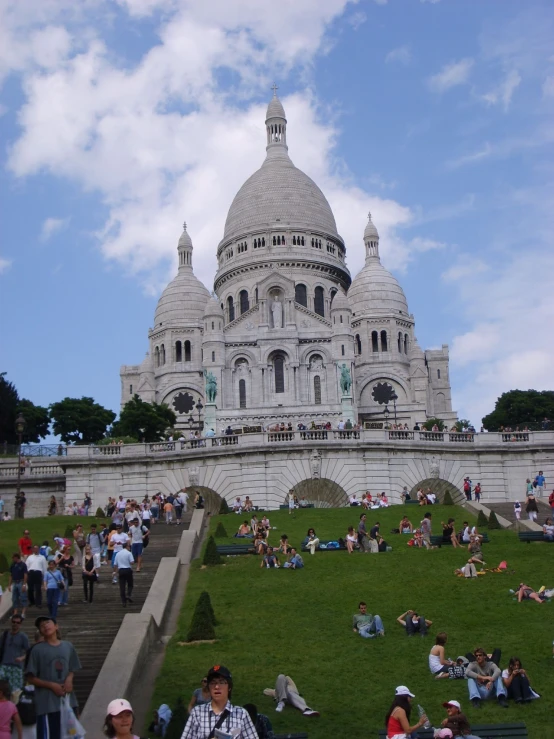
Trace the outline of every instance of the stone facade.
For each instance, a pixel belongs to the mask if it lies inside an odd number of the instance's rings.
[[[379,235],[370,214],[363,239],[367,263],[352,282],[346,263],[346,246],[337,231],[334,215],[323,193],[307,175],[294,166],[288,154],[286,116],[281,102],[275,96],[268,106],[266,121],[267,143],[265,163],[243,185],[233,200],[227,217],[223,237],[217,249],[218,266],[212,297],[192,272],[193,245],[185,227],[178,244],[179,272],[161,295],[149,337],[149,351],[142,364],[121,367],[121,406],[136,393],[145,401],[167,402],[176,412],[180,429],[188,427],[189,418],[198,426],[198,403],[206,407],[205,376],[207,371],[217,385],[216,405],[204,420],[218,431],[230,424],[233,428],[251,426],[267,428],[277,423],[320,422],[346,420],[383,423],[386,406],[399,423],[413,425],[435,415],[451,423],[457,416],[452,410],[448,368],[448,348],[423,352],[415,338],[415,321],[399,283],[379,262]],[[352,383],[348,390],[341,389],[340,379],[346,372]]]

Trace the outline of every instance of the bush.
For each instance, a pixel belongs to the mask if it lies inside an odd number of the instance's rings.
[[[215,534],[214,533],[215,538],[228,538],[228,535],[226,530],[222,523],[223,522],[219,522],[216,529]]]
[[[482,510],[479,510],[478,516],[477,519],[477,528],[480,529],[488,527],[488,520],[485,514]]]
[[[496,515],[494,511],[491,511],[491,513],[488,520],[488,528],[492,530],[497,529],[501,529],[501,526]]]
[[[100,507],[98,507],[96,511],[95,516],[96,518],[101,519],[106,518],[106,515],[104,510]]]
[[[71,541],[73,541],[73,536],[74,526],[68,524],[66,527],[65,531],[63,536]]]
[[[434,425],[436,425],[441,432],[445,430],[445,425],[443,420],[433,417],[423,423],[423,429],[427,431],[432,431]]]
[[[230,513],[230,511],[227,502],[225,498],[223,498],[220,505],[219,513],[220,515],[224,515]]]
[[[188,712],[183,702],[182,698],[179,697],[173,710],[172,717],[166,730],[165,739],[180,739],[186,723],[188,719]]]
[[[203,560],[203,565],[218,565],[222,563],[222,559],[217,550],[217,546],[214,537],[210,536],[209,540],[208,540]]]
[[[446,491],[446,492],[443,499],[443,503],[444,505],[453,506],[454,504],[450,491]]]
[[[8,573],[10,565],[8,562],[7,558],[4,553],[0,552],[0,574]]]
[[[198,601],[198,605],[202,604],[206,612],[210,618],[213,625],[215,626],[219,623],[215,615],[211,601],[209,593],[207,591],[203,591],[200,596]]]
[[[215,639],[215,632],[212,617],[207,607],[205,599],[202,594],[199,598],[196,605],[192,619],[191,624],[187,638],[187,641],[202,641]]]

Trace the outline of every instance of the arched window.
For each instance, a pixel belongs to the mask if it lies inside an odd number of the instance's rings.
[[[373,331],[371,335],[372,341],[372,350],[373,352],[377,352],[379,351],[378,338],[378,333],[377,331]]]
[[[307,290],[306,285],[302,284],[297,284],[295,287],[295,301],[300,304],[307,307]]]
[[[156,346],[155,349],[155,366],[158,367],[160,366],[160,351],[158,346]]]
[[[314,403],[319,405],[322,401],[321,400],[321,380],[319,375],[314,376]]]
[[[361,356],[362,350],[361,338],[359,334],[356,334],[355,341],[356,339],[356,344],[357,354]]]
[[[324,316],[324,291],[322,286],[316,286],[314,293],[314,312],[320,316]]]
[[[235,314],[234,303],[232,296],[229,296],[227,299],[228,322],[232,322],[235,318]]]
[[[160,359],[161,365],[165,365],[166,361],[165,346],[163,343],[160,348]]]
[[[277,240],[275,236],[273,236],[273,245],[276,245],[277,244]]]
[[[335,295],[336,297],[337,291],[336,289],[332,289],[330,293],[330,299],[331,305],[332,305]]]
[[[239,382],[239,408],[246,408],[246,383],[244,379],[240,379]]]
[[[435,409],[435,413],[442,413],[446,412],[446,398],[444,393],[439,392],[436,396]]]
[[[274,359],[273,365],[274,373],[275,389],[275,393],[285,393],[284,370],[284,357],[281,355],[276,355]]]
[[[405,334],[404,337],[404,351],[407,356],[408,353],[409,345],[409,341],[408,334]]]
[[[441,378],[441,374],[440,369],[437,369],[437,379],[440,379]]]
[[[387,332],[384,330],[382,330],[380,335],[381,341],[381,351],[386,352],[388,351]]]
[[[398,352],[401,353],[402,353],[403,349],[403,345],[402,334],[403,333],[399,332],[398,337]]]
[[[249,308],[249,302],[248,293],[245,289],[239,292],[240,310],[241,314],[245,313]]]
[[[191,342],[187,339],[184,343],[184,361],[186,362],[190,362],[191,360]]]
[[[258,289],[256,286],[255,291],[255,303],[258,304],[259,300],[258,293]]]
[[[213,320],[211,323],[211,329],[214,330],[215,328],[215,323]]]
[[[215,351],[212,351],[212,363],[215,363]]]
[[[182,345],[181,341],[176,341],[175,346],[175,362],[182,362]]]
[[[341,355],[344,356],[345,354],[345,346],[343,345],[341,345]]]

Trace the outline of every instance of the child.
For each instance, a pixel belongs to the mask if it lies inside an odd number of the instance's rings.
[[[22,739],[22,724],[15,704],[10,701],[11,692],[9,683],[5,680],[0,680],[0,739],[11,739],[11,722],[13,721],[17,733],[18,739]]]
[[[423,535],[420,529],[416,529],[414,532],[414,546],[419,547],[421,547],[420,548],[424,546],[423,541]]]
[[[521,513],[521,503],[517,500],[514,504],[514,513],[516,520],[520,521]]]

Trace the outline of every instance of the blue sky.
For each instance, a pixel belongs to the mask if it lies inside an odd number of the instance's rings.
[[[212,289],[216,250],[230,202],[243,181],[262,163],[265,151],[264,113],[275,79],[287,113],[289,152],[293,161],[320,185],[333,207],[353,277],[363,264],[363,230],[369,209],[380,232],[382,261],[400,279],[416,321],[416,336],[424,349],[450,344],[454,407],[477,425],[501,392],[514,388],[552,389],[554,304],[553,275],[554,9],[547,0],[424,0],[283,0],[279,4],[262,0],[43,0],[0,0],[1,168],[0,308],[2,312],[0,366],[24,396],[43,406],[67,396],[89,395],[116,411],[120,402],[119,366],[142,361],[158,295],[176,270],[176,247],[184,219],[193,240],[195,273]]]

